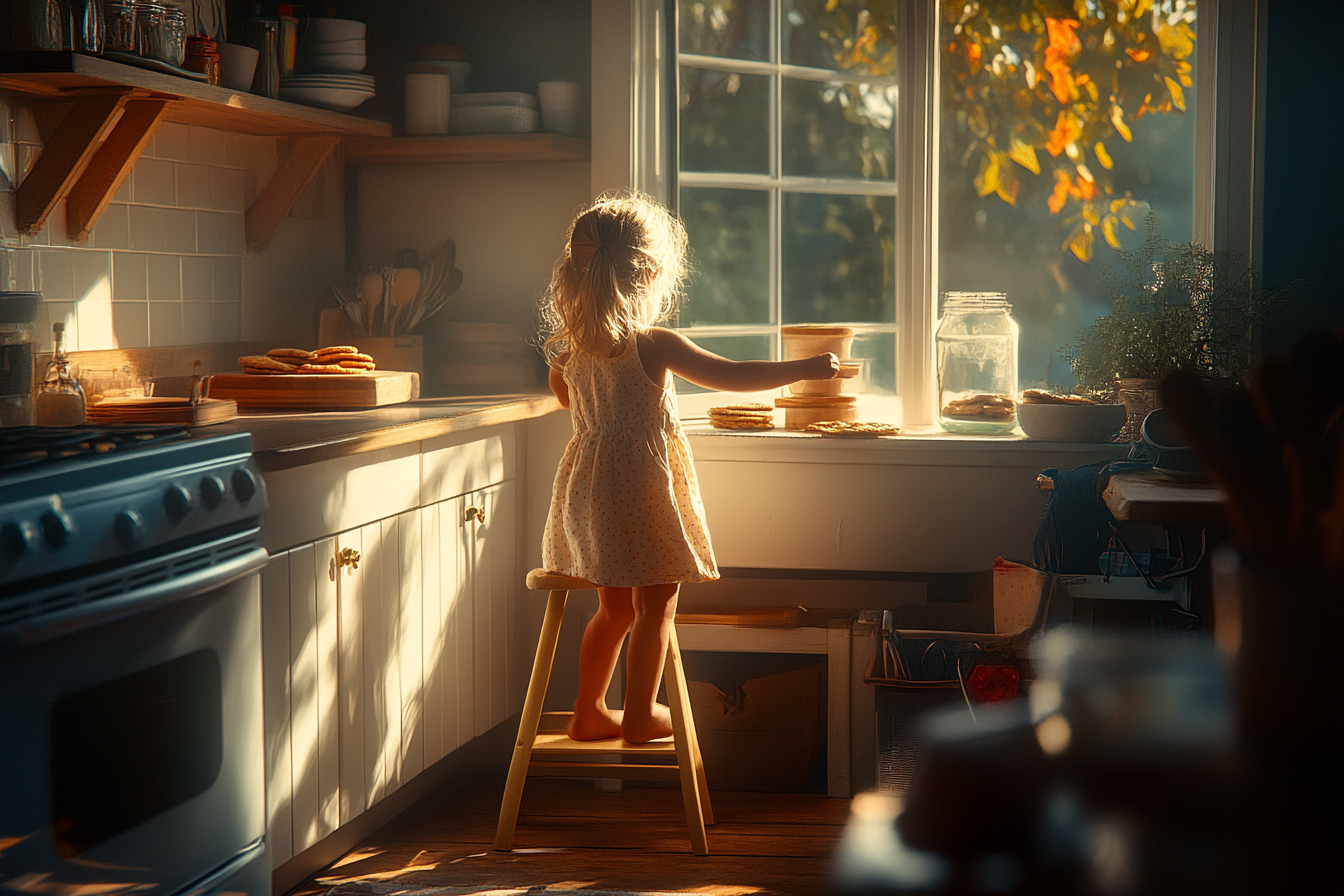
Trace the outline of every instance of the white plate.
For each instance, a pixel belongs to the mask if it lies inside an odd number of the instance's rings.
[[[362,39],[338,40],[323,40],[313,39],[310,34],[297,48],[300,55],[335,53],[357,53],[362,54],[366,52],[366,41]]]
[[[287,86],[294,87],[332,86],[372,90],[375,86],[373,78],[348,74],[334,73],[298,75],[281,79],[280,83],[281,89]]]
[[[282,87],[279,93],[280,100],[329,109],[335,111],[350,111],[374,96],[373,91],[353,90],[344,88],[302,87]]]
[[[538,101],[535,95],[519,92],[481,92],[479,93],[466,93],[453,96],[453,103],[456,108],[483,107],[514,107],[538,110]]]
[[[537,110],[513,106],[488,106],[460,108],[455,105],[458,97],[454,96],[449,115],[449,134],[499,134],[536,132],[539,125],[539,114]]]
[[[365,67],[367,60],[365,54],[333,54],[314,56],[301,56],[296,61],[296,68],[303,73],[352,73],[361,72]]]

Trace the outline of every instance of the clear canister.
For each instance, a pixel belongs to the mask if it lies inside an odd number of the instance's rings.
[[[1015,402],[1018,390],[1018,326],[1011,316],[1011,308],[1004,293],[984,292],[946,292],[943,312],[936,331],[936,345],[940,424],[946,431],[973,434],[993,434],[1011,431],[1016,425]]]
[[[136,52],[136,13],[134,0],[106,0],[103,4],[104,22],[104,47],[106,51],[115,52],[132,53]]]

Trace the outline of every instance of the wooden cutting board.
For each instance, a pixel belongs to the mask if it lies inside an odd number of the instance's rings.
[[[327,410],[345,410],[366,409],[406,402],[419,397],[419,375],[409,371],[376,370],[352,375],[292,374],[275,375],[237,374],[220,374],[209,377],[208,396],[217,399],[232,399],[241,408],[265,408]]]
[[[109,399],[89,407],[86,411],[86,422],[93,424],[183,424],[191,426],[203,426],[234,419],[237,415],[237,405],[233,400],[213,399],[203,399],[193,406],[187,398],[123,398]]]

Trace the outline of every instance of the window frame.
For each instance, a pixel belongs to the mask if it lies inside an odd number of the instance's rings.
[[[896,129],[896,379],[903,426],[916,429],[935,426],[934,330],[937,314],[938,153],[940,0],[899,0]],[[1194,204],[1195,241],[1214,249],[1238,251],[1258,270],[1261,255],[1267,0],[1199,0],[1201,45],[1197,73],[1201,93],[1196,124]],[[674,206],[678,188],[676,130],[677,105],[676,0],[593,0],[593,48],[607,48],[592,57],[592,194],[633,186]],[[772,234],[772,258],[777,254],[778,234]]]

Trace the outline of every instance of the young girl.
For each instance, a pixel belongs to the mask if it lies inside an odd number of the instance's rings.
[[[834,354],[783,362],[733,361],[705,351],[674,330],[652,326],[674,309],[686,268],[686,236],[682,224],[650,197],[637,194],[601,198],[574,220],[543,305],[544,350],[550,364],[549,384],[563,407],[571,409],[575,432],[559,463],[543,545],[543,564],[548,571],[583,578],[598,585],[600,605],[581,641],[579,693],[567,734],[578,741],[620,736],[630,743],[644,743],[673,733],[668,708],[655,702],[681,582],[705,582],[719,578],[706,527],[690,448],[679,421],[672,373],[710,389],[759,392],[798,380],[831,378],[839,368]],[[625,710],[608,708],[606,695],[627,630],[629,635]]]

